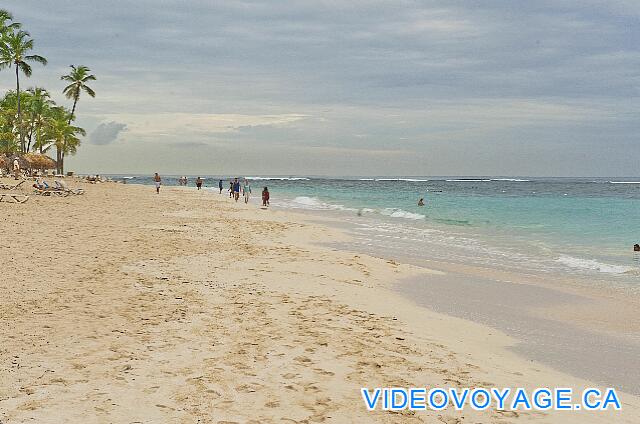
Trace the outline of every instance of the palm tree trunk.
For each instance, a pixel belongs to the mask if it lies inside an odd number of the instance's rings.
[[[40,139],[39,135],[40,131],[40,127],[38,126],[36,129],[35,137],[36,139],[36,145],[40,146],[39,147],[39,153],[42,154],[43,154],[43,147],[41,143],[39,143],[39,139]]]
[[[26,152],[29,152],[31,149],[31,145],[33,140],[33,136],[34,128],[35,124],[33,123],[33,119],[32,117],[32,122],[29,129],[27,140],[26,148]]]
[[[70,117],[68,123],[71,124],[71,123],[74,118],[75,111],[79,96],[75,96],[77,97],[74,97],[74,101]]]
[[[57,165],[59,175],[64,173],[64,150],[58,152],[57,157]],[[74,99],[74,101],[70,117],[69,118],[68,123],[71,124],[72,120],[73,120],[77,104],[79,98],[77,95]],[[63,144],[66,145],[66,139]]]
[[[24,153],[24,142],[22,137],[22,133],[21,110],[20,92],[19,77],[19,68],[17,62],[15,65],[16,71],[17,103],[18,125],[20,145],[21,147],[21,152]]]

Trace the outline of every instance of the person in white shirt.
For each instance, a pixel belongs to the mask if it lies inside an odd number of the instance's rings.
[[[15,180],[18,180],[20,175],[20,165],[18,160],[16,157],[13,162],[13,168]]]

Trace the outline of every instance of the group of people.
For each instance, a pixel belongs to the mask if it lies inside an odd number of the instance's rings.
[[[235,178],[229,182],[229,190],[228,188],[229,197],[234,199],[236,202],[239,200],[241,192],[244,199],[245,204],[249,203],[250,196],[252,192],[251,186],[249,180],[245,178],[241,185],[239,178]],[[265,186],[262,192],[262,206],[269,206],[269,201],[270,195],[267,187]],[[223,181],[219,179],[219,184],[218,184],[220,193],[221,195],[223,188]]]
[[[188,177],[185,176],[181,176],[178,180],[178,185],[181,186],[187,186],[188,184]],[[197,177],[195,181],[196,186],[199,191],[202,187],[204,182],[204,179],[200,177]]]
[[[245,178],[241,185],[239,178],[235,178],[229,182],[229,190],[228,188],[229,197],[238,202],[241,192],[244,199],[245,204],[249,203],[250,196],[252,192],[249,180]],[[269,206],[270,194],[267,186],[265,186],[262,191],[262,206],[266,207]],[[159,174],[155,173],[154,177],[153,177],[157,194],[159,194],[162,180]],[[196,183],[197,190],[201,190],[204,183],[204,179],[197,176]],[[181,186],[186,186],[188,182],[187,176],[183,176],[178,179],[178,184]],[[218,183],[219,193],[222,194],[223,188],[223,180],[220,179]]]

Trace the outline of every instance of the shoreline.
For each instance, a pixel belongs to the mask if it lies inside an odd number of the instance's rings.
[[[509,351],[516,340],[490,327],[430,311],[394,291],[394,285],[406,278],[439,278],[438,271],[318,245],[322,242],[347,242],[348,236],[299,214],[231,203],[225,196],[165,186],[158,197],[150,186],[107,184],[85,186],[86,195],[61,199],[33,198],[25,205],[0,205],[9,218],[1,223],[5,232],[24,220],[38,223],[38,228],[19,228],[16,234],[31,256],[5,248],[0,251],[12,280],[0,289],[7,302],[1,314],[9,329],[2,337],[1,362],[20,365],[1,369],[0,418],[10,422],[33,419],[39,422],[124,420],[187,422],[197,416],[205,422],[258,420],[268,422],[281,420],[406,422],[437,419],[446,423],[465,418],[485,422],[547,421],[553,417],[563,422],[634,422],[640,415],[640,399],[622,392],[623,411],[599,413],[452,411],[413,414],[366,411],[359,394],[359,386],[474,386],[497,387],[589,386],[589,382],[571,377]],[[130,216],[145,216],[142,221],[130,220]]]
[[[398,255],[397,251],[382,252],[379,248],[367,248],[361,244],[341,242],[326,245],[388,260],[392,260],[442,272],[429,278],[415,276],[406,278],[393,285],[393,289],[414,303],[431,311],[466,320],[501,331],[515,339],[518,343],[508,348],[523,357],[535,360],[578,378],[597,381],[610,387],[623,388],[636,396],[640,394],[640,370],[637,366],[640,352],[640,297],[628,287],[589,286],[587,279],[571,280],[562,275],[545,275],[450,262]],[[304,215],[312,218],[312,222],[323,223],[350,233],[349,225],[337,222],[313,211],[305,211]]]

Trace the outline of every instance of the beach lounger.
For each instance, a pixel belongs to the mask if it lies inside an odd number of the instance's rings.
[[[35,188],[34,191],[35,194],[43,196],[47,196],[52,197],[50,196],[66,197],[70,195],[70,193],[65,191],[53,188],[42,189],[40,188]]]
[[[12,193],[0,193],[0,202],[13,203],[25,203],[29,198],[29,196],[25,195],[20,195]]]
[[[70,189],[67,185],[65,181],[63,181],[55,180],[56,189],[58,189],[66,192],[73,195],[80,195],[84,194],[84,190],[82,188]]]
[[[18,183],[19,184],[14,185],[10,185],[0,184],[0,189],[5,190],[11,190],[9,191],[15,190],[23,184],[26,180],[23,180]]]

